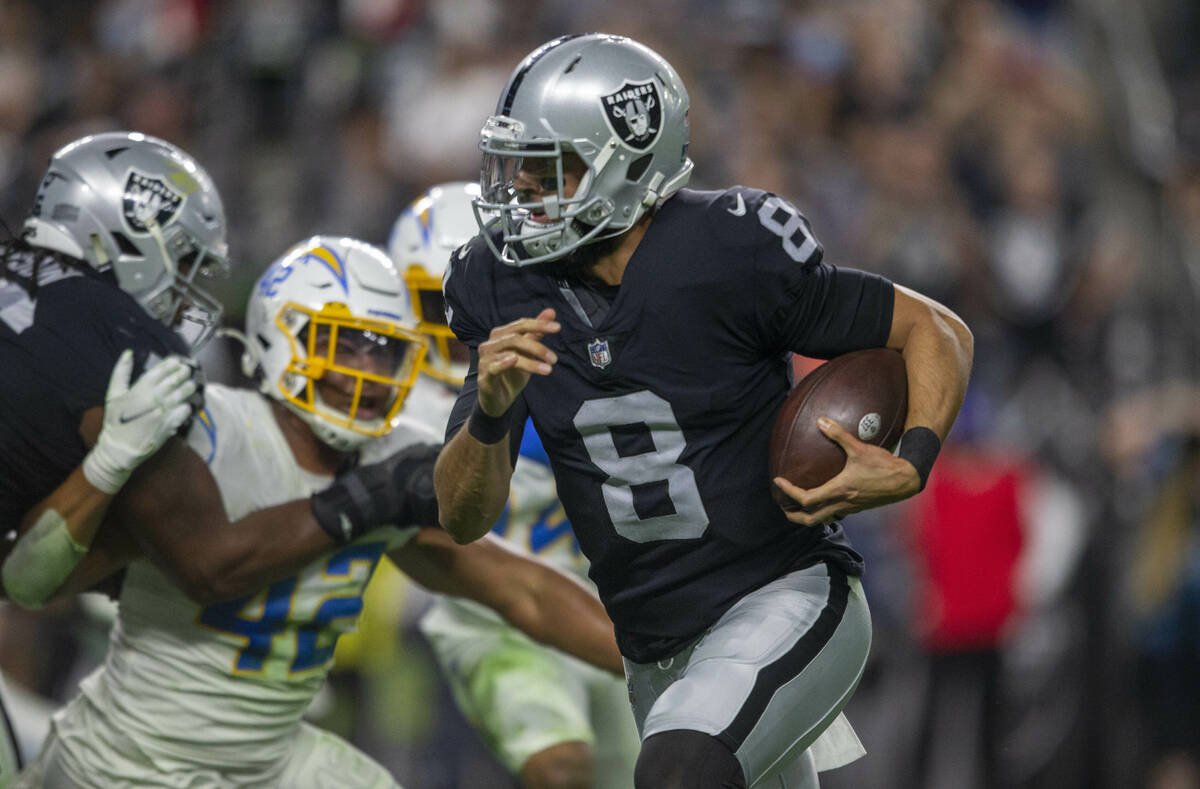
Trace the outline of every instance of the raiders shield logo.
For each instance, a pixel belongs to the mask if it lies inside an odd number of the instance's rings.
[[[627,147],[639,152],[649,149],[657,139],[662,127],[662,100],[656,85],[652,80],[638,83],[625,82],[619,90],[600,98],[610,128]]]
[[[153,218],[160,227],[166,226],[178,213],[185,196],[157,177],[149,176],[132,170],[127,178],[123,199],[123,215],[128,226],[134,233],[147,233],[149,228],[148,222]]]

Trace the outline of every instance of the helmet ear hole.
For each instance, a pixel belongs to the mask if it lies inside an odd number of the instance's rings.
[[[630,162],[626,175],[626,180],[633,184],[640,181],[650,164],[653,158],[653,154],[648,153]]]

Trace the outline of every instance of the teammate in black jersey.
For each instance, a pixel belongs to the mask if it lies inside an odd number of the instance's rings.
[[[742,187],[709,193],[682,189],[689,178],[687,92],[675,71],[660,56],[628,38],[594,34],[556,39],[531,53],[514,71],[482,133],[482,198],[475,204],[482,234],[454,255],[444,284],[450,327],[472,350],[472,367],[450,423],[435,478],[443,526],[459,541],[473,540],[490,529],[503,507],[521,427],[529,414],[550,456],[561,497],[617,632],[643,746],[637,769],[637,787],[817,786],[816,771],[842,765],[863,752],[841,711],[860,677],[870,643],[870,618],[858,579],[863,567],[835,520],[846,514],[900,500],[918,492],[961,405],[971,364],[972,338],[964,323],[942,305],[875,275],[828,265],[805,217],[776,195]],[[827,484],[807,492],[767,474],[769,428],[788,388],[789,353],[823,357],[880,345],[903,351],[909,380],[909,414],[899,456],[861,442],[832,423],[821,429],[848,452],[847,468]],[[808,510],[784,514],[769,496],[774,483]]]
[[[230,523],[214,481],[203,460],[174,436],[139,466],[118,496],[85,462],[106,420],[106,397],[117,361],[124,349],[132,349],[135,369],[158,357],[185,354],[218,326],[221,305],[195,284],[198,277],[221,272],[226,266],[225,219],[220,198],[208,175],[193,158],[169,143],[136,133],[114,132],[81,138],[54,153],[21,238],[0,246],[0,370],[0,533],[30,535],[48,512],[67,519],[108,516],[87,553],[62,585],[34,584],[37,595],[21,596],[20,603],[37,604],[43,596],[89,589],[144,552],[154,558],[197,602],[224,600],[255,592],[366,529],[396,521],[395,509],[407,505],[389,466],[362,466],[347,472],[362,484],[340,497],[347,475],[320,499],[293,501]],[[5,582],[13,568],[36,574],[41,565],[5,564]],[[140,416],[137,409],[114,415],[118,421]],[[0,555],[19,551],[7,540]]]

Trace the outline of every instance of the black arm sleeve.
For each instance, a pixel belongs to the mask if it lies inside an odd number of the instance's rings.
[[[803,283],[792,282],[787,303],[777,310],[771,321],[788,349],[814,358],[828,358],[855,350],[884,346],[890,333],[894,303],[894,290],[891,281],[878,275],[849,268],[836,268],[827,264],[819,264],[808,269],[803,276]]]
[[[477,398],[478,353],[475,347],[469,347],[470,354],[468,371],[465,377],[463,386],[451,411],[446,427],[445,442],[448,443],[466,423],[475,405]],[[515,464],[520,448],[528,412],[523,396],[518,396],[510,412],[510,450],[511,460]]]

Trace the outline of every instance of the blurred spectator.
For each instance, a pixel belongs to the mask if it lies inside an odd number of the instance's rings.
[[[1012,721],[1023,719],[1024,694],[1015,692],[1006,670],[1015,662],[1023,667],[1023,683],[1037,685],[1035,678],[1060,674],[1064,658],[1079,647],[1079,634],[1063,628],[1053,634],[1054,645],[1041,641],[1049,633],[1037,627],[1038,618],[1061,606],[1085,542],[1085,511],[1075,490],[1029,455],[995,448],[982,428],[991,418],[980,395],[972,395],[921,495],[902,511],[914,554],[916,597],[913,614],[914,635],[928,657],[928,677],[915,746],[915,768],[911,785],[922,789],[1018,786],[1018,776],[1036,773],[1040,767],[1029,753],[1012,745]],[[1063,695],[1061,687],[1042,686],[1036,694],[1056,696],[1068,723],[1041,735],[1059,740],[1081,711],[1079,694]]]

